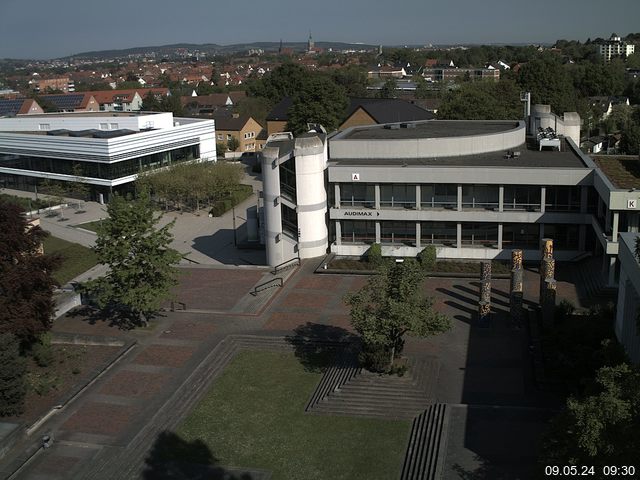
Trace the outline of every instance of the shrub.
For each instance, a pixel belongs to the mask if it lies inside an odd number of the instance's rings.
[[[358,357],[361,364],[367,369],[373,372],[384,372],[388,371],[391,352],[385,345],[377,344],[365,344]]]
[[[367,259],[368,263],[372,265],[375,268],[377,268],[383,264],[383,260],[381,246],[380,244],[375,243],[367,250]]]
[[[555,321],[560,322],[564,321],[573,314],[575,310],[575,306],[569,301],[563,298],[555,310]]]
[[[26,368],[26,363],[24,358],[20,354],[19,343],[15,336],[8,333],[0,334],[0,416],[16,415],[22,413],[24,406],[24,399],[26,392],[25,376]]]
[[[418,255],[418,259],[424,271],[434,271],[436,266],[436,247],[433,245],[427,245]]]
[[[32,345],[31,350],[32,355],[34,360],[38,366],[42,367],[46,367],[50,366],[53,362],[53,352],[51,346],[51,335],[48,333],[41,335],[38,341]]]

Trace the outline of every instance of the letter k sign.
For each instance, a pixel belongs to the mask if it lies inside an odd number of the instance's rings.
[[[627,208],[630,209],[636,209],[637,207],[637,200],[635,199],[628,199],[628,204]]]

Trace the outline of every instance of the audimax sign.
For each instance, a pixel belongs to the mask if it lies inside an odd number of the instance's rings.
[[[380,216],[380,212],[369,211],[355,210],[348,210],[342,212],[344,217],[375,217]]]

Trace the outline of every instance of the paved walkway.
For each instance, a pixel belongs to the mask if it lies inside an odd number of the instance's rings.
[[[254,267],[202,266],[186,269],[178,300],[187,304],[187,311],[167,312],[154,323],[153,328],[124,332],[98,318],[68,317],[55,323],[54,330],[89,335],[123,336],[137,341],[136,348],[73,403],[52,417],[34,437],[34,443],[42,432],[51,431],[56,439],[53,447],[41,453],[24,469],[19,478],[56,480],[66,478],[139,478],[150,448],[164,429],[173,429],[209,387],[211,378],[233,354],[225,340],[230,335],[244,334],[280,338],[288,337],[339,340],[351,335],[348,311],[342,300],[346,292],[360,288],[367,280],[364,276],[313,274],[318,261],[306,261],[299,269],[292,270],[283,288],[273,288],[264,292],[259,309],[247,305],[249,291],[268,274],[267,269]],[[486,447],[499,436],[505,449],[511,448],[511,458],[532,459],[531,452],[540,433],[540,422],[531,407],[555,407],[556,400],[537,391],[531,377],[526,330],[513,328],[506,319],[508,280],[493,281],[492,300],[495,314],[489,328],[480,328],[474,324],[480,282],[437,278],[426,281],[425,293],[435,298],[435,307],[452,318],[453,330],[432,339],[408,339],[404,353],[413,359],[437,360],[439,367],[429,379],[429,395],[434,401],[453,405],[451,439],[448,448],[449,468],[446,478],[456,478],[455,461],[463,472],[473,472],[488,463],[498,472],[510,469],[507,457]],[[525,301],[534,302],[537,296],[537,276],[528,271],[525,277]],[[495,432],[490,427],[496,412],[502,412],[515,423],[503,422]],[[567,283],[559,286],[560,296],[575,295],[574,287]],[[115,474],[125,465],[127,475]],[[519,443],[509,441],[515,435],[522,439]],[[194,313],[188,309],[217,313]]]
[[[238,250],[235,246],[236,241],[246,240],[246,225],[247,209],[257,204],[257,193],[262,184],[255,175],[246,174],[242,183],[253,186],[254,194],[237,206],[220,217],[209,218],[207,211],[203,210],[197,213],[179,212],[164,212],[158,225],[163,226],[175,220],[175,225],[172,231],[174,238],[171,246],[198,264],[211,265],[266,265],[266,258],[264,250]],[[107,207],[96,202],[82,202],[82,210],[71,207],[63,209],[65,220],[60,220],[60,215],[49,216],[43,211],[39,214],[42,228],[50,232],[53,236],[88,247],[95,245],[96,234],[74,227],[81,224],[99,220],[107,217]],[[36,198],[35,193],[16,190],[2,189],[5,193],[26,198]],[[79,202],[74,199],[66,199],[68,205],[75,205]],[[236,233],[234,236],[234,223],[236,228]]]

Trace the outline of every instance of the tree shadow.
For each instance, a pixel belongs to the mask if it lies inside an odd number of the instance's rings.
[[[93,305],[84,305],[70,311],[66,316],[70,318],[78,318],[82,321],[88,323],[89,325],[106,324],[111,327],[126,331],[147,326],[141,318],[122,308],[115,306],[108,306],[104,308],[99,308]],[[147,323],[156,318],[163,316],[159,312],[146,317]]]
[[[183,439],[174,432],[163,431],[157,437],[145,460],[145,467],[141,477],[145,480],[258,480],[267,477],[260,472],[250,472],[239,469],[229,470],[218,465],[219,461],[213,454],[207,445],[202,440],[197,439],[190,442]]]
[[[468,469],[457,463],[453,464],[451,468],[461,480],[513,480],[518,477],[513,476],[512,472],[506,472],[502,469],[492,464],[479,456],[475,456],[474,460],[481,464],[477,467]]]
[[[355,356],[361,347],[361,341],[358,336],[341,327],[308,322],[299,326],[294,330],[294,334],[286,337],[286,341],[292,345],[296,356],[307,371],[320,372],[336,361],[338,356]]]

